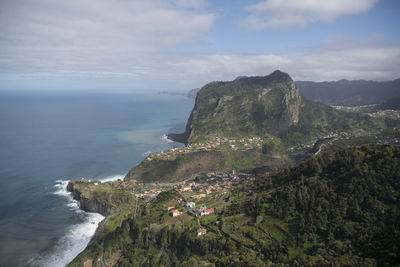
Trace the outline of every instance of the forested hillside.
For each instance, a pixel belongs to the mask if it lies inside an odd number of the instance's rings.
[[[78,266],[83,263],[103,257],[109,266],[222,266],[230,265],[245,266],[390,266],[400,263],[400,149],[389,146],[379,146],[371,145],[329,151],[314,157],[296,167],[287,169],[275,174],[266,174],[249,184],[241,186],[230,193],[223,202],[219,201],[214,215],[197,218],[185,214],[174,220],[164,213],[163,209],[180,194],[174,190],[165,192],[149,203],[140,205],[136,217],[132,214],[121,221],[113,231],[102,230],[90,244],[86,250],[72,262],[70,266]],[[208,232],[201,237],[196,234],[200,226]]]
[[[382,82],[361,80],[352,80],[354,81],[345,80],[326,82],[296,81],[296,84],[301,94],[305,97],[314,101],[319,101],[331,105],[339,105],[352,106],[376,104],[380,104],[391,99],[400,97],[400,78],[392,81],[386,81]]]

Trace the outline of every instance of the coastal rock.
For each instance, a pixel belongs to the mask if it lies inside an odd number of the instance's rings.
[[[116,186],[112,183],[97,185],[97,183],[82,182],[73,180],[67,184],[67,190],[72,193],[74,199],[80,202],[80,208],[87,212],[94,212],[102,214],[103,216],[107,216],[120,209],[123,208],[123,205],[131,205],[134,201],[134,197],[132,192],[127,190],[120,190],[118,186]]]

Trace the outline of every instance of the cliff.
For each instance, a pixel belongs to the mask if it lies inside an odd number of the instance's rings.
[[[72,180],[67,184],[67,190],[72,193],[74,199],[80,202],[80,208],[87,212],[94,212],[102,214],[104,216],[108,216],[113,213],[115,213],[124,208],[124,206],[128,206],[134,202],[134,196],[132,191],[122,190],[120,189],[112,183],[102,184],[98,182],[84,182]]]
[[[281,139],[286,146],[292,146],[318,139],[334,131],[362,131],[377,128],[375,123],[368,116],[355,113],[340,111],[324,104],[307,100],[300,95],[295,83],[288,74],[280,71],[276,71],[264,77],[245,77],[228,82],[213,82],[206,85],[199,90],[196,98],[195,105],[191,113],[186,126],[185,132],[180,134],[168,134],[169,138],[175,141],[184,143],[188,145],[213,140],[217,137],[242,138],[253,136],[274,136]]]
[[[229,82],[213,82],[206,85],[198,91],[194,108],[190,116],[184,133],[180,134],[169,134],[170,139],[188,144],[212,139],[219,136],[230,137],[271,134],[278,136],[288,130],[290,126],[297,124],[299,119],[299,111],[302,101],[295,84],[288,74],[278,71],[276,71],[269,75],[262,77],[246,77]]]
[[[285,166],[290,166],[292,161],[287,154],[287,148],[313,142],[335,132],[342,132],[362,134],[369,134],[379,129],[378,123],[369,116],[353,112],[346,112],[337,110],[325,104],[311,101],[301,97],[295,83],[288,74],[280,71],[276,71],[264,77],[244,77],[228,82],[212,82],[204,86],[198,91],[194,107],[187,122],[185,131],[180,134],[168,134],[169,138],[175,141],[184,143],[189,147],[207,147],[200,153],[189,149],[187,154],[172,155],[168,158],[163,157],[155,160],[147,159],[129,171],[125,179],[148,182],[159,181],[176,181],[193,177],[201,173],[212,171],[228,171],[229,169],[248,170],[258,168],[271,170]],[[241,140],[248,140],[253,137],[274,140],[274,142],[265,142],[251,150],[246,149],[252,144],[247,142],[247,148],[241,149],[237,147],[237,142]],[[219,144],[227,141],[234,147],[216,148]]]

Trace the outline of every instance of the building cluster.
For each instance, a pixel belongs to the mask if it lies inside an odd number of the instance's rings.
[[[190,208],[186,211],[187,213],[188,214],[192,216],[199,217],[210,215],[215,213],[215,209],[213,208],[208,208],[205,206],[201,206],[198,208],[197,209],[194,205],[192,208]],[[175,217],[181,215],[186,212],[178,210],[177,208],[171,211],[172,218],[173,217]],[[169,206],[168,209],[170,208]]]
[[[179,148],[175,148],[157,153],[150,154],[146,160],[151,161],[155,159],[161,159],[166,160],[175,158],[175,156],[179,154],[183,154],[192,152],[205,151],[215,151],[238,150],[248,150],[262,147],[262,143],[272,139],[272,137],[250,137],[238,139],[230,139],[226,137],[221,138],[216,136],[215,140],[202,143],[198,143],[192,144],[186,147]]]
[[[376,135],[374,137],[377,144],[391,145],[395,145],[396,146],[400,145],[400,138],[392,136]]]
[[[242,173],[239,174],[234,171],[232,173],[218,172],[208,172],[205,176],[201,176],[197,177],[194,181],[185,182],[177,186],[177,188],[180,192],[188,194],[188,197],[198,200],[205,197],[209,194],[213,192],[218,192],[225,191],[229,190],[233,186],[244,183],[255,179],[250,175]]]
[[[140,198],[144,200],[149,200],[154,198],[158,196],[161,191],[160,189],[151,189],[149,190],[143,190],[139,193],[137,193],[136,192],[135,197]]]

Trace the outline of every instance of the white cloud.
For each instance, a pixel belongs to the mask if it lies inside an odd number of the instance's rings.
[[[344,15],[349,15],[362,13],[367,11],[375,5],[380,0],[300,0],[266,0],[246,8],[250,11],[250,15],[242,22],[244,26],[251,29],[276,28],[295,26],[304,26],[310,23],[318,21],[331,22]]]
[[[4,0],[0,2],[0,72],[25,72],[65,70],[74,71],[125,72],[127,69],[144,66],[158,54],[169,49],[173,46],[201,42],[214,23],[217,15],[197,9],[205,5],[205,1],[175,0],[135,0],[127,1],[89,0],[85,1],[75,0],[61,1],[43,0],[39,1],[21,0],[10,1]]]
[[[62,86],[67,89],[73,86],[77,88],[109,89],[119,88],[129,90],[145,89],[160,90],[164,89],[181,90],[199,87],[213,80],[230,80],[242,75],[266,75],[276,69],[288,72],[295,80],[308,80],[367,79],[386,80],[400,77],[400,47],[398,43],[386,44],[381,40],[376,41],[331,39],[308,50],[297,51],[293,50],[288,54],[244,54],[209,52],[192,53],[179,49],[180,45],[193,43],[197,45],[205,41],[206,37],[216,20],[216,15],[205,10],[206,2],[187,0],[153,0],[141,1],[75,0],[63,1],[43,0],[39,1],[21,0],[2,0],[0,6],[0,89],[19,83],[21,88],[28,88],[32,85],[46,85],[50,88]]]
[[[193,57],[177,62],[168,69],[174,69],[173,73],[179,73],[179,78],[188,81],[197,82],[199,86],[207,82],[215,80],[230,80],[242,75],[252,76],[261,75],[266,75],[277,69],[288,72],[294,80],[306,80],[321,81],[345,79],[390,80],[400,78],[400,44],[395,44],[383,46],[371,45],[361,47],[357,42],[357,46],[348,46],[336,49],[329,48],[316,51],[311,50],[307,52],[284,55],[274,54],[261,54],[255,55],[247,54],[227,54],[223,55],[219,54],[207,55]]]
[[[200,9],[205,7],[208,6],[208,2],[207,2],[203,0],[174,0],[174,2],[177,6],[185,8],[196,9]]]
[[[287,72],[295,80],[327,81],[345,79],[389,80],[400,78],[400,43],[385,44],[366,41],[362,44],[359,40],[354,41],[339,39],[337,45],[333,42],[326,44],[317,44],[316,49],[310,48],[304,51],[287,54],[233,54],[207,53],[201,54],[185,53],[157,53],[147,58],[146,65],[138,65],[125,67],[120,69],[101,66],[92,70],[61,70],[49,68],[45,71],[35,71],[11,75],[0,76],[0,81],[7,85],[6,77],[10,80],[17,78],[29,86],[29,81],[38,82],[51,81],[52,85],[66,83],[66,90],[71,84],[81,88],[92,88],[96,90],[108,90],[117,88],[125,90],[137,89],[160,90],[186,90],[202,86],[211,81],[220,80],[231,80],[241,75],[253,76],[266,75],[277,69]],[[339,45],[345,42],[345,46]]]

